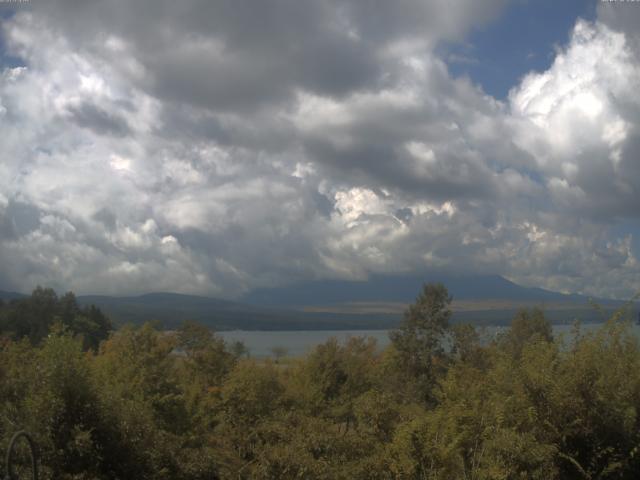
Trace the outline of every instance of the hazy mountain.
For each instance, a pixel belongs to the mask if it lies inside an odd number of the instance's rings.
[[[372,276],[368,281],[357,282],[349,281],[320,281],[277,288],[257,289],[242,297],[242,301],[250,304],[270,306],[295,307],[310,305],[326,305],[357,302],[391,302],[410,303],[414,301],[424,283],[429,282],[443,282],[455,300],[478,300],[497,299],[519,301],[552,302],[586,302],[589,298],[578,295],[567,295],[538,288],[529,288],[520,286],[498,275],[470,276],[397,276],[380,276]]]
[[[399,317],[394,314],[365,315],[359,314],[328,313],[324,312],[319,313],[255,306],[207,297],[169,293],[151,293],[145,295],[129,297],[89,296],[78,296],[78,302],[84,305],[93,304],[104,310],[117,324],[130,323],[138,324],[147,321],[158,321],[166,328],[175,328],[186,320],[196,321],[218,330],[310,330],[388,328],[396,324]]]
[[[97,295],[87,295],[79,296],[78,300],[83,303],[92,303],[98,305],[139,305],[148,308],[156,308],[160,310],[167,308],[189,311],[194,310],[198,311],[202,309],[231,310],[244,309],[248,307],[239,303],[215,298],[183,294],[158,292],[128,297],[117,297]]]
[[[552,322],[567,323],[576,318],[586,321],[604,320],[604,315],[590,308],[588,298],[580,295],[566,295],[537,288],[522,287],[497,275],[481,276],[396,277],[390,276],[374,276],[368,282],[324,281],[253,291],[236,301],[172,293],[151,293],[139,296],[115,297],[98,295],[78,296],[78,302],[82,305],[94,304],[100,308],[118,324],[131,323],[138,324],[148,321],[158,321],[166,328],[175,328],[185,320],[197,321],[217,330],[307,330],[392,328],[400,319],[407,304],[414,302],[424,282],[439,281],[445,284],[454,298],[454,321],[470,322],[478,325],[508,324],[516,311],[521,307],[542,306]],[[7,300],[25,297],[17,292],[0,292],[0,298]],[[600,301],[605,307],[605,314],[621,302]]]
[[[0,299],[7,301],[26,297],[26,295],[20,293],[4,291],[0,290]]]

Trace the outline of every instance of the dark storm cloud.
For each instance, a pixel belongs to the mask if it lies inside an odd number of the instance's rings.
[[[416,166],[413,157],[399,146],[362,144],[345,149],[337,148],[329,142],[317,139],[307,142],[307,150],[312,158],[328,166],[336,177],[342,175],[343,179],[348,178],[351,183],[391,188],[400,191],[409,196],[444,201],[453,199],[460,200],[471,198],[493,197],[498,191],[493,183],[492,172],[481,164],[475,164],[457,156],[442,152],[437,163],[424,167]]]
[[[67,34],[71,34],[91,49],[91,39],[105,40],[110,34],[121,38],[133,48],[136,57],[146,69],[147,77],[142,80],[160,97],[211,108],[236,111],[276,102],[289,101],[292,89],[300,86],[331,95],[342,95],[375,81],[381,72],[373,49],[346,34],[336,9],[324,2],[269,1],[259,2],[140,2],[134,6],[127,2],[89,2],[80,6],[74,2],[60,1],[41,6]]]
[[[87,49],[97,48],[111,35],[121,38],[132,48],[136,59],[146,68],[144,83],[160,97],[216,109],[236,111],[268,104],[291,101],[293,92],[300,88],[320,94],[339,97],[384,83],[384,78],[394,74],[393,61],[385,60],[384,49],[400,42],[429,44],[441,38],[459,38],[473,25],[478,25],[492,18],[506,1],[502,0],[479,2],[461,1],[453,4],[407,0],[392,4],[387,2],[268,0],[260,1],[144,1],[132,3],[116,0],[108,3],[95,1],[79,3],[69,0],[56,0],[36,7],[46,13],[50,23],[58,26]]]

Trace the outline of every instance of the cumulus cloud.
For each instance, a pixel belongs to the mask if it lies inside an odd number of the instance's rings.
[[[0,262],[0,287],[27,290],[38,283],[81,292],[130,293],[165,290],[233,297],[255,287],[321,278],[363,279],[372,273],[411,273],[430,270],[503,274],[529,285],[620,297],[640,288],[640,279],[631,237],[612,234],[617,221],[637,221],[640,189],[638,92],[640,77],[635,31],[604,16],[597,22],[578,21],[568,44],[559,50],[549,70],[527,74],[503,102],[488,96],[467,78],[454,78],[435,52],[439,41],[462,41],[467,33],[498,16],[505,1],[427,1],[373,2],[327,1],[203,2],[78,2],[55,0],[23,9],[1,23],[5,45],[24,65],[4,68],[0,76]]]
[[[639,139],[640,102],[635,94],[640,86],[640,65],[635,60],[624,33],[613,31],[603,25],[579,21],[575,27],[571,43],[565,51],[559,53],[550,69],[543,73],[533,73],[526,76],[519,87],[511,91],[510,98],[516,133],[516,143],[531,153],[535,164],[531,166],[545,174],[550,192],[557,202],[576,209],[581,215],[635,216],[640,199],[640,182],[637,144]]]

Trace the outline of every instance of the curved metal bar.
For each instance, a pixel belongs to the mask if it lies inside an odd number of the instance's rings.
[[[6,480],[18,480],[15,476],[13,469],[13,455],[17,441],[23,436],[29,446],[32,472],[32,480],[38,480],[37,459],[35,443],[27,431],[19,431],[12,436],[6,454],[5,464]]]

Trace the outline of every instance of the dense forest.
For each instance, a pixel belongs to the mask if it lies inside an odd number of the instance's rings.
[[[371,339],[353,338],[343,345],[333,339],[317,347],[304,358],[251,359],[240,345],[228,345],[204,326],[188,322],[174,333],[164,332],[150,324],[113,329],[107,317],[94,307],[80,308],[71,293],[58,298],[52,290],[37,288],[31,297],[0,304],[0,447],[3,452],[12,433],[23,428],[32,433],[39,450],[41,478],[72,479],[494,479],[637,479],[640,474],[640,346],[623,314],[617,314],[597,331],[584,333],[577,324],[570,337],[554,338],[548,321],[540,310],[523,310],[516,315],[509,330],[495,338],[485,338],[470,325],[451,325],[451,300],[444,285],[427,284],[405,314],[401,325],[391,333],[391,346],[381,351]]]

